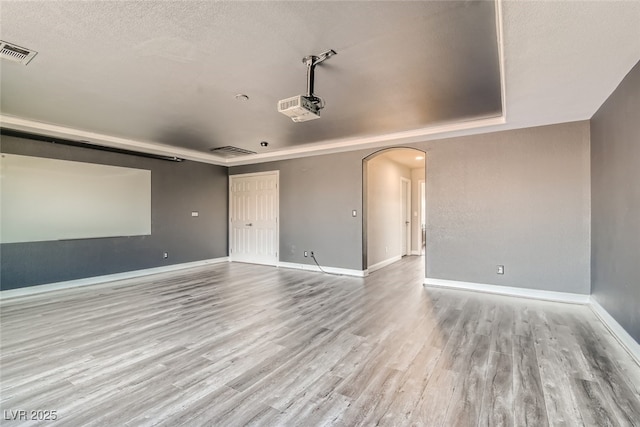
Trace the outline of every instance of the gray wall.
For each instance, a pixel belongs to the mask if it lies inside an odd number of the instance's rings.
[[[258,164],[230,168],[229,174],[235,174],[276,170],[280,170],[280,261],[304,264],[313,264],[312,258],[303,258],[303,251],[314,251],[320,265],[349,269],[362,270],[362,176],[361,165],[363,156],[361,152],[348,152],[339,154],[319,156]],[[358,217],[352,217],[352,209],[357,209]]]
[[[412,146],[427,152],[427,277],[434,278],[588,294],[590,289],[590,225],[589,122],[572,123],[427,142]],[[152,236],[2,245],[2,285],[4,289],[218,257],[227,256],[227,173],[225,168],[189,162],[175,163],[16,139],[3,138],[3,150],[13,153],[152,169]],[[375,150],[359,151],[235,167],[227,172],[232,174],[274,170],[280,170],[280,261],[313,264],[312,259],[301,256],[304,250],[315,251],[321,265],[358,270],[363,270],[362,160]],[[496,264],[505,264],[506,274],[498,277],[495,272]],[[201,217],[191,218],[191,210],[198,210]],[[171,253],[168,260],[161,259],[164,251]],[[352,208],[358,211],[356,219],[351,216]]]
[[[590,293],[590,252],[589,125],[587,121],[466,137],[434,142],[427,145],[427,176],[426,180],[427,218],[427,277],[460,281],[586,294]],[[496,275],[496,265],[505,265],[505,275]]]
[[[59,145],[12,137],[2,136],[2,152],[25,155],[104,164],[151,170],[152,178],[152,235],[146,236],[122,237],[5,244],[1,245],[0,270],[1,290],[115,273],[227,256],[227,168],[188,161],[177,163],[134,156]],[[199,217],[191,217],[191,210],[199,212]],[[163,259],[163,252],[169,252],[169,259]]]
[[[589,123],[586,121],[420,143],[412,146],[427,152],[427,277],[442,279],[586,294],[590,292],[590,204]],[[281,261],[311,264],[311,260],[302,257],[302,250],[315,250],[322,265],[362,270],[362,218],[351,218],[351,209],[360,209],[362,201],[361,161],[375,150],[361,151],[230,168],[231,174],[276,170],[281,172]],[[505,265],[506,272],[503,277],[496,274],[497,264]]]
[[[591,172],[592,194],[592,295],[636,341],[640,342],[640,157],[640,62],[630,72],[591,120]]]

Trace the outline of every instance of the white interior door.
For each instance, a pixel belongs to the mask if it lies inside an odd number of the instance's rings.
[[[402,188],[401,192],[402,220],[402,256],[410,255],[411,251],[411,201],[411,182],[405,178],[401,178],[401,184]]]
[[[261,173],[237,175],[230,176],[230,260],[234,261],[274,265],[278,263],[278,220],[279,200],[278,187],[279,175],[278,171]]]

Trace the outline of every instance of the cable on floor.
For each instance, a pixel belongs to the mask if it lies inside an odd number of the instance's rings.
[[[314,253],[312,251],[311,253],[311,257],[322,273],[327,274],[339,276],[343,276],[343,274],[333,273],[325,271],[320,265],[317,260]]]

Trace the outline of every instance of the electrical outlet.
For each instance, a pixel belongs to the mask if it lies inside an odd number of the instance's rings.
[[[164,259],[168,258],[168,252],[164,252],[163,254],[163,258],[166,258]]]
[[[498,265],[497,268],[497,274],[502,275],[504,274],[504,265]]]
[[[304,257],[308,257],[308,251],[304,251]]]

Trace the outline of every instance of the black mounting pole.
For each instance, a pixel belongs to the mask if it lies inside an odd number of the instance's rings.
[[[303,62],[307,67],[307,97],[313,102],[318,105],[319,103],[319,108],[323,107],[321,98],[314,96],[314,76],[315,66],[321,63],[330,57],[336,54],[335,50],[330,50],[323,53],[318,56],[312,55],[307,56],[303,58]]]
[[[314,99],[316,98],[314,94],[314,72],[318,57],[311,55],[313,56],[308,56],[303,59],[303,61],[307,66],[307,97]]]

